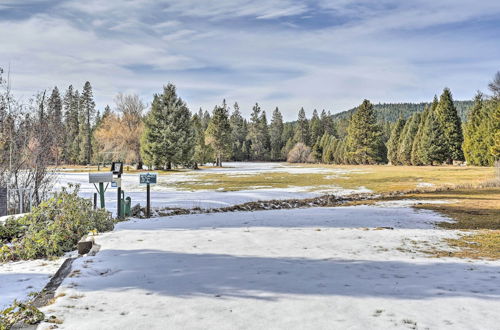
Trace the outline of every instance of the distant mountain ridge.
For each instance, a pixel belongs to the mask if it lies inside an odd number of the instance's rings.
[[[405,120],[415,113],[423,111],[426,105],[430,105],[432,102],[423,102],[419,103],[379,103],[373,105],[378,118],[380,120],[391,122],[396,122],[401,115]],[[460,117],[463,123],[466,120],[467,112],[474,102],[472,101],[454,101],[455,106]],[[336,120],[347,119],[353,114],[356,108],[354,108],[338,113],[332,115],[333,119]]]

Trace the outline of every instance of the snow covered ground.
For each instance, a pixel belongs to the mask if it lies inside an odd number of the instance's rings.
[[[63,295],[52,305],[42,308],[49,315],[55,315],[65,322],[58,327],[64,329],[394,329],[498,329],[498,312],[500,308],[500,261],[477,261],[448,258],[428,258],[419,249],[437,247],[446,249],[441,239],[457,236],[457,232],[435,228],[435,222],[449,220],[431,211],[413,209],[398,203],[387,205],[302,209],[190,215],[123,222],[112,232],[97,236],[97,243],[103,245],[97,256],[80,258],[74,262],[72,273],[62,284],[57,293]],[[42,324],[38,327],[45,330],[50,325]]]
[[[362,172],[357,169],[340,169],[316,167],[301,167],[283,163],[265,163],[239,162],[237,163],[224,163],[224,168],[208,168],[200,171],[176,172],[158,177],[158,184],[151,186],[153,208],[173,207],[188,208],[198,207],[203,208],[216,208],[245,203],[251,201],[281,199],[309,198],[331,193],[338,195],[366,192],[371,191],[363,187],[356,189],[345,189],[332,185],[281,188],[257,187],[248,190],[232,191],[200,190],[193,191],[179,190],[175,183],[190,181],[200,181],[203,174],[216,173],[222,175],[239,177],[264,173],[275,173],[279,172],[295,174],[322,173],[334,178],[354,172]],[[63,172],[58,174],[56,189],[71,183],[77,183],[81,185],[81,196],[91,198],[96,191],[94,186],[88,182],[88,173],[77,173]],[[146,187],[139,185],[139,174],[124,174],[122,178],[122,188],[131,199],[133,205],[139,203],[144,206],[146,202]],[[116,189],[109,187],[106,193],[106,208],[115,213],[117,196]]]
[[[33,292],[39,292],[48,283],[50,279],[64,261],[64,257],[53,261],[40,260],[13,262],[0,264],[0,311],[9,306],[14,300],[23,301],[27,299],[29,294]]]

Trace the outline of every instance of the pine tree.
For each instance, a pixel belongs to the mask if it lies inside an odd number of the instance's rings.
[[[421,113],[416,113],[407,120],[402,132],[397,153],[398,164],[408,165],[412,165],[411,158],[412,150],[414,142],[415,137],[417,134],[421,119]]]
[[[232,159],[236,161],[240,161],[245,160],[244,147],[246,139],[247,133],[246,128],[245,121],[241,114],[238,103],[235,103],[233,107],[234,109],[231,115],[230,120],[231,131],[232,149]]]
[[[308,146],[310,142],[309,140],[310,138],[309,126],[304,109],[302,108],[301,107],[298,114],[298,118],[295,131],[294,139],[296,143],[303,143]]]
[[[269,128],[266,113],[265,111],[262,111],[261,118],[260,116],[259,130],[262,137],[265,153],[264,151],[264,156],[261,160],[268,160],[270,156],[271,147],[270,138]]]
[[[500,95],[498,95],[499,99],[497,99],[492,102],[494,111],[492,113],[493,124],[492,135],[493,137],[492,146],[490,149],[491,153],[496,160],[500,159]]]
[[[489,140],[490,131],[488,127],[491,123],[491,119],[488,113],[488,109],[484,101],[483,93],[478,92],[474,100],[474,104],[469,111],[467,116],[467,120],[464,125],[464,135],[463,150],[465,159],[469,165],[476,165],[480,166],[491,165],[494,159],[488,151],[491,144]]]
[[[224,99],[222,106],[216,106],[213,111],[210,121],[205,134],[207,143],[213,148],[216,160],[216,166],[222,166],[222,158],[230,156],[231,150],[231,127],[229,121],[229,112]]]
[[[65,162],[74,164],[78,162],[78,158],[80,153],[79,136],[79,117],[80,99],[78,91],[74,91],[73,87],[71,84],[65,94],[63,102],[65,134],[66,135],[65,144],[63,155]]]
[[[430,107],[425,107],[421,119],[417,133],[415,137],[414,142],[412,149],[411,160],[412,165],[417,165],[417,166],[425,164],[424,155],[425,151],[422,140],[423,140],[423,130],[426,124],[430,114],[434,112],[438,104],[437,96],[434,96],[433,102]]]
[[[405,126],[405,120],[400,117],[398,121],[394,125],[389,139],[387,143],[387,157],[389,161],[392,165],[400,165],[398,158],[398,150],[400,146],[401,136],[402,138],[402,132]]]
[[[50,96],[47,103],[47,112],[49,124],[48,129],[52,132],[51,136],[52,138],[50,142],[51,146],[50,147],[52,155],[53,161],[55,161],[56,165],[58,164],[61,157],[65,145],[64,140],[65,137],[64,130],[62,108],[62,100],[58,88],[54,87]]]
[[[273,112],[270,128],[270,133],[271,155],[271,160],[279,160],[283,159],[282,156],[282,149],[284,145],[282,138],[284,128],[282,115],[277,106]]]
[[[250,141],[251,159],[256,160],[262,160],[267,158],[268,147],[266,139],[260,106],[256,103],[252,110],[247,139]]]
[[[446,138],[444,134],[444,131],[437,117],[436,113],[430,113],[423,128],[422,141],[422,146],[424,151],[423,156],[423,163],[426,165],[437,165],[441,164],[445,161],[447,156],[446,151],[448,147]]]
[[[321,113],[320,120],[322,127],[322,132],[328,134],[332,136],[337,136],[337,132],[336,131],[334,122],[332,118],[332,116],[328,110],[328,113],[323,109]]]
[[[319,117],[318,113],[316,109],[314,109],[313,114],[310,121],[309,122],[310,142],[310,143],[314,144],[317,140],[321,138],[324,132],[323,130],[323,126]]]
[[[79,159],[82,164],[90,164],[92,157],[92,130],[96,112],[95,107],[95,103],[93,97],[92,88],[90,82],[87,81],[84,85],[83,91],[81,96],[80,105],[79,126],[80,124],[79,136],[80,148],[80,152]]]
[[[458,115],[457,111],[453,102],[452,95],[449,89],[445,88],[441,96],[438,104],[435,110],[436,118],[441,126],[444,134],[445,144],[444,156],[447,163],[451,164],[455,160],[464,160],[462,149],[463,137],[460,117]]]
[[[382,133],[380,127],[376,121],[376,116],[372,105],[369,100],[365,100],[357,109],[350,120],[348,128],[348,134],[346,142],[346,149],[349,162],[356,164],[374,164],[383,162],[384,145],[382,139]]]
[[[199,114],[194,114],[192,120],[192,124],[194,132],[195,140],[195,145],[193,159],[195,169],[198,169],[198,165],[202,165],[208,162],[212,159],[213,153],[213,149],[206,143],[205,138],[205,130],[202,123],[202,120]],[[203,116],[203,113],[200,114]]]
[[[189,165],[192,159],[194,142],[194,134],[191,123],[191,114],[185,102],[177,95],[175,86],[169,83],[164,89],[162,94],[155,94],[150,111],[147,115],[144,121],[145,125],[142,137],[141,150],[142,157],[145,163],[150,167],[161,167],[165,169],[171,169],[173,165]]]

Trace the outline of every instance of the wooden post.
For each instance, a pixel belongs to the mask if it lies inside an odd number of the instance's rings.
[[[94,193],[93,196],[93,206],[94,210],[97,209],[97,193]]]
[[[118,187],[117,190],[117,218],[121,218],[121,187]]]
[[[146,188],[147,193],[147,197],[146,212],[146,217],[149,218],[150,218],[150,185],[148,182],[147,186],[147,190]]]

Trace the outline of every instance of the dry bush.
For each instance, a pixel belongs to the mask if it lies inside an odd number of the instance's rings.
[[[292,163],[303,163],[307,162],[310,154],[311,154],[311,148],[302,143],[297,143],[290,151],[287,158],[287,162]]]

